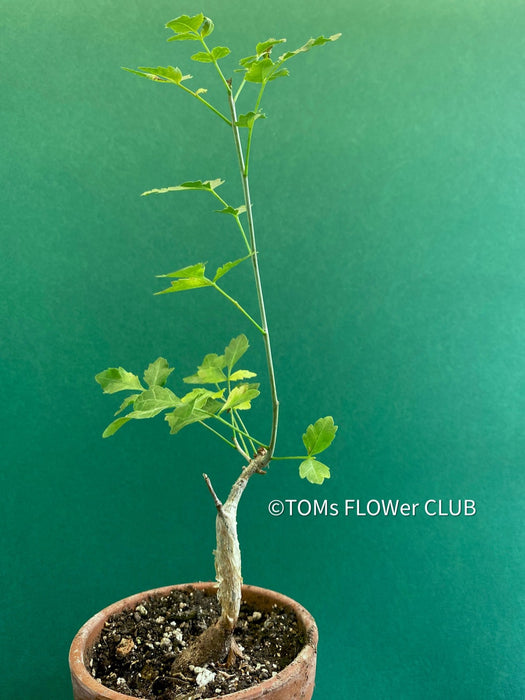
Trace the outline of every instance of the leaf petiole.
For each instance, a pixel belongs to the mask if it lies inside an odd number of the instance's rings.
[[[231,85],[226,79],[216,59],[213,54],[209,49],[203,37],[198,33],[199,39],[205,50],[210,57],[224,85],[229,93],[231,93]]]
[[[241,93],[246,83],[246,79],[245,81],[244,77],[240,85],[234,98],[234,102],[237,102],[237,100]]]
[[[198,100],[224,121],[231,127],[231,121],[224,115],[206,100],[199,94],[195,90],[195,92],[183,85],[179,83],[179,87],[194,97]]]
[[[234,298],[229,295],[221,288],[213,281],[211,285],[216,289],[238,309],[244,316],[250,320],[253,325],[264,335],[262,336],[266,335],[262,327],[253,318]]]
[[[246,432],[237,427],[233,428],[234,432],[247,438],[254,442],[254,443],[267,449],[269,446],[251,436]],[[228,427],[231,431],[232,427],[232,424],[223,418],[219,415],[215,414],[210,414],[210,417],[212,417]]]
[[[229,440],[219,432],[217,431],[204,421],[198,421],[198,423],[206,428],[213,433],[218,437],[225,442],[231,447],[236,450],[236,447],[234,443]]]

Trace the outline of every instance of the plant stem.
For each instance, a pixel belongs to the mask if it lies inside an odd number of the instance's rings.
[[[266,354],[272,402],[272,422],[271,437],[268,449],[269,460],[273,454],[277,438],[279,407],[270,338],[268,327],[263,293],[258,261],[256,241],[248,176],[246,169],[239,129],[236,125],[237,117],[234,99],[230,89],[228,96],[232,118],[231,122],[237,154],[245,201],[251,248],[253,252],[252,259],[253,270],[261,321],[261,331],[263,336]]]
[[[179,83],[179,87],[197,99],[208,108],[218,116],[229,125],[231,125],[231,121],[206,100],[198,94],[185,86]]]
[[[240,230],[242,236],[246,246],[249,254],[252,254],[253,252],[250,248],[250,246],[243,227],[238,214],[234,216],[234,217]],[[226,209],[229,205],[215,190],[211,190],[211,192],[223,205]]]
[[[251,321],[260,332],[264,334],[264,330],[252,317],[234,298],[229,295],[221,288],[215,283],[212,283],[212,286],[216,289],[236,307],[240,311]]]
[[[255,121],[251,125],[248,136],[246,150],[246,159],[244,171],[244,174],[246,178],[248,177],[249,165],[250,154],[251,150],[251,146]],[[255,105],[254,112],[257,113],[260,105],[266,84],[267,83],[263,82]]]

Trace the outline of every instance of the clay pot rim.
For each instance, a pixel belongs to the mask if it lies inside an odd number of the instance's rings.
[[[123,610],[135,606],[146,597],[167,595],[171,590],[178,589],[195,588],[208,593],[216,589],[216,582],[194,582],[167,586],[153,589],[129,596],[108,606],[89,619],[75,635],[69,651],[69,664],[72,676],[76,682],[95,694],[94,697],[103,697],[99,693],[104,692],[104,700],[138,700],[132,696],[119,693],[104,686],[93,677],[87,667],[91,646],[100,632],[105,622],[110,616]],[[222,696],[225,700],[230,698],[234,700],[249,700],[261,697],[276,684],[282,685],[301,664],[310,663],[317,653],[318,631],[314,618],[308,611],[293,599],[274,591],[256,586],[244,584],[242,588],[242,598],[248,600],[262,595],[272,603],[293,611],[304,630],[307,640],[304,646],[292,662],[273,677],[251,687]]]

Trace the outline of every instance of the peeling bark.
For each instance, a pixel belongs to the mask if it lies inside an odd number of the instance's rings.
[[[230,665],[236,657],[241,655],[233,636],[240,610],[242,578],[241,571],[241,556],[237,532],[237,510],[239,501],[249,480],[254,473],[262,473],[270,460],[270,453],[264,448],[260,448],[257,453],[244,468],[232,487],[226,503],[222,504],[215,493],[208,477],[203,475],[217,507],[216,526],[217,547],[214,553],[216,576],[218,587],[217,595],[221,608],[221,615],[218,621],[206,630],[187,648],[178,656],[172,667],[172,673],[182,672],[191,665],[202,665],[211,661],[223,663],[226,659]]]

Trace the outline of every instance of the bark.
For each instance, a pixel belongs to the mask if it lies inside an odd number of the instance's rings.
[[[233,485],[227,500],[223,505],[216,495],[207,476],[203,475],[217,507],[216,526],[217,547],[214,553],[216,576],[218,587],[217,595],[221,608],[221,615],[218,621],[204,632],[187,648],[178,656],[172,667],[172,673],[184,672],[191,665],[202,665],[213,661],[221,663],[227,660],[230,664],[240,653],[233,636],[240,610],[242,578],[241,569],[241,556],[237,532],[237,510],[240,499],[251,476],[256,473],[263,473],[270,459],[270,453],[264,448],[260,448],[257,453],[243,470]]]

